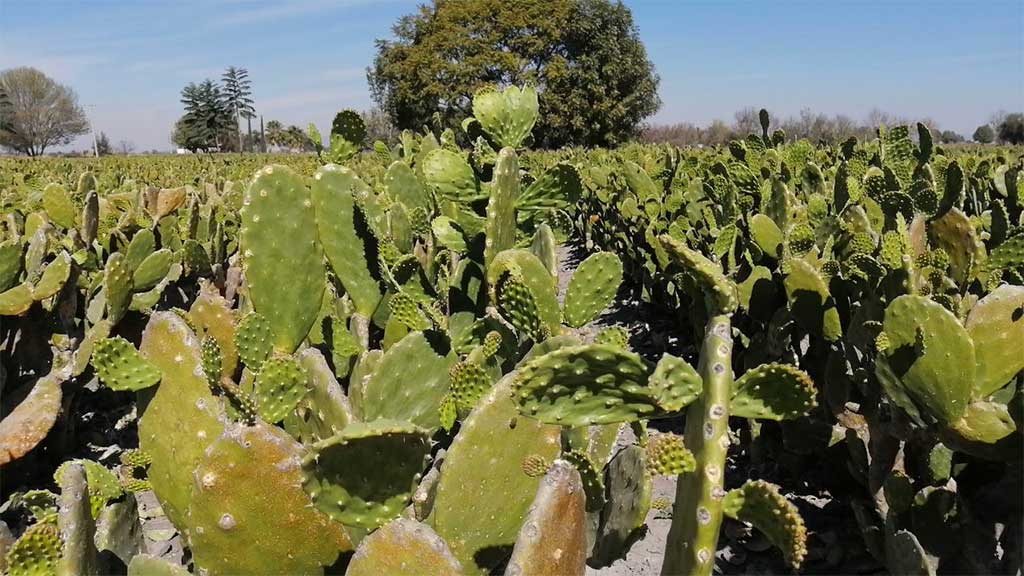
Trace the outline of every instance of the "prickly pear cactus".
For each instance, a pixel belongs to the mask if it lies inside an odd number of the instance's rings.
[[[734,311],[739,305],[737,288],[733,282],[724,276],[720,265],[707,259],[703,255],[668,235],[662,235],[659,239],[664,249],[675,262],[687,273],[691,275],[705,293],[707,304],[712,313],[728,313]]]
[[[799,569],[807,553],[806,542],[807,535],[803,520],[795,506],[779,493],[777,486],[764,481],[748,481],[741,487],[730,491],[724,498],[723,510],[726,515],[752,524],[764,533],[772,543],[782,551],[787,563],[795,569]]]
[[[592,321],[612,303],[622,281],[623,270],[621,261],[616,255],[608,252],[598,252],[590,256],[582,262],[573,274],[566,293],[563,313],[566,323],[577,329]]]
[[[692,453],[687,449],[681,436],[669,433],[662,433],[651,436],[648,440],[646,448],[647,452],[647,461],[651,470],[657,474],[667,476],[692,472],[696,467],[696,461]]]
[[[91,357],[91,361],[101,382],[115,391],[135,391],[155,385],[160,381],[160,372],[142,358],[132,344],[120,337],[102,339],[97,342]]]
[[[447,542],[467,573],[483,573],[503,563],[507,556],[507,548],[513,546],[541,479],[526,476],[520,466],[527,456],[537,455],[550,461],[555,459],[559,451],[560,427],[547,425],[520,416],[510,396],[512,373],[497,383],[463,423],[462,428],[449,449],[443,464],[432,511],[428,521]]]
[[[395,518],[409,502],[418,482],[429,448],[427,431],[407,422],[392,420],[376,420],[371,422],[350,424],[338,434],[313,445],[310,454],[303,459],[303,485],[317,508],[342,524],[367,529],[374,529]]]
[[[344,529],[313,507],[309,497],[301,488],[304,448],[281,429],[260,423],[253,427],[231,425],[212,443],[190,476],[192,487],[187,522],[194,562],[200,571],[209,574],[271,573],[276,574],[322,574],[324,566],[331,565],[341,551],[352,550],[352,544]],[[248,549],[245,554],[237,553],[240,548]]]
[[[533,254],[526,250],[514,249],[504,251],[497,255],[487,270],[487,283],[491,290],[491,295],[501,306],[501,299],[496,292],[500,279],[511,273],[518,273],[523,285],[527,288],[536,308],[537,319],[552,335],[561,331],[561,312],[557,299],[557,291],[556,278],[548,273],[543,263]]]
[[[980,300],[970,311],[965,326],[974,345],[976,364],[972,393],[974,398],[984,398],[1001,388],[1024,368],[1024,358],[1020,346],[1024,339],[1024,286],[1002,285]]]
[[[483,130],[498,147],[506,147],[517,148],[523,146],[530,134],[539,116],[538,94],[531,85],[521,89],[516,86],[510,86],[501,91],[487,89],[479,91],[473,97],[473,114]]]
[[[586,560],[588,556],[585,511],[586,500],[580,476],[574,467],[567,462],[558,460],[547,470],[520,531],[505,573],[510,576],[545,573],[582,575],[586,570]]]
[[[322,252],[317,236],[317,224],[310,192],[300,176],[287,167],[272,164],[259,171],[246,191],[240,213],[242,219],[239,236],[243,253],[243,264],[249,295],[256,311],[267,319],[271,329],[274,347],[283,354],[293,353],[306,337],[318,315],[326,284]]]
[[[601,523],[598,530],[592,562],[596,566],[606,566],[625,555],[629,548],[639,535],[645,523],[651,504],[653,489],[652,479],[645,463],[645,452],[643,448],[633,445],[620,450],[611,460],[608,467],[608,497],[601,515]]]
[[[376,266],[377,247],[370,231],[365,213],[356,206],[357,196],[368,194],[367,186],[349,168],[333,165],[327,165],[318,170],[313,178],[312,197],[316,215],[316,229],[325,254],[331,266],[355,304],[357,312],[369,318],[376,309],[382,296],[377,277],[371,272]]]
[[[748,371],[735,381],[730,406],[731,413],[738,417],[777,420],[792,419],[805,414],[817,404],[815,397],[817,390],[809,376],[804,372],[792,365],[772,363],[759,366]]]
[[[516,220],[515,205],[519,192],[519,171],[518,160],[514,149],[505,148],[500,151],[494,170],[494,179],[487,208],[487,219],[485,227],[485,240],[484,257],[485,267],[489,266],[498,253],[514,247],[516,234]]]
[[[301,366],[293,359],[288,356],[266,360],[256,377],[254,391],[260,417],[272,424],[279,422],[295,408],[308,392],[305,373]]]
[[[62,399],[62,383],[68,377],[63,371],[55,371],[37,380],[28,395],[9,413],[0,422],[0,466],[22,457],[38,445],[47,435],[53,426],[61,409]]]
[[[35,524],[29,527],[7,552],[6,558],[7,566],[7,573],[11,576],[48,576],[56,574],[62,553],[62,545],[60,531],[54,523],[45,522]]]
[[[442,400],[449,391],[449,371],[457,359],[445,335],[439,332],[428,331],[409,333],[385,352],[373,373],[368,376],[362,389],[361,405],[364,420],[386,419],[405,420],[427,429],[436,429],[440,424],[438,411]]]
[[[161,373],[161,384],[154,389],[145,389],[139,424],[140,447],[151,455],[153,460],[148,472],[149,480],[165,514],[179,529],[188,525],[187,520],[193,489],[193,471],[205,455],[206,450],[223,432],[225,421],[222,407],[217,399],[213,397],[201,367],[200,342],[184,320],[172,312],[158,312],[153,314],[143,334],[140,355]]]
[[[953,314],[939,304],[922,296],[904,295],[893,300],[886,309],[883,326],[889,342],[888,349],[877,359],[883,384],[891,381],[886,370],[898,379],[895,383],[933,418],[945,423],[956,421],[966,409],[974,380],[975,355],[974,346],[967,331]]]
[[[57,571],[58,576],[86,576],[99,574],[98,553],[94,541],[96,527],[90,507],[90,490],[84,466],[80,463],[74,462],[61,474],[60,485],[61,491],[58,518],[58,526],[60,530],[63,549]]]
[[[242,318],[235,332],[234,340],[240,359],[250,370],[259,371],[273,350],[272,334],[270,325],[266,318],[255,312],[251,312]]]
[[[364,539],[360,543],[348,566],[345,576],[376,576],[386,574],[390,576],[421,576],[427,574],[441,576],[460,576],[464,573],[460,564],[450,551],[446,543],[426,524],[407,518],[397,518],[380,528]]]

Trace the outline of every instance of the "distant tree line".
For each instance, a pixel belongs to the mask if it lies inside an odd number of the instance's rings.
[[[913,118],[893,115],[877,109],[872,110],[864,119],[859,121],[841,114],[831,116],[805,109],[797,115],[780,118],[771,115],[771,129],[782,129],[789,139],[806,139],[812,142],[838,143],[853,135],[862,140],[874,138],[879,125],[891,126],[921,122],[930,128],[936,141],[940,143],[954,143],[966,141],[963,136],[952,130],[943,130],[935,120],[927,117]],[[641,141],[659,143],[666,142],[681,146],[705,146],[722,145],[734,139],[761,132],[757,108],[749,107],[737,111],[731,123],[716,119],[706,126],[699,126],[692,123],[649,125],[643,131],[640,137]],[[991,121],[979,127],[971,137],[976,142],[985,144],[997,141],[1009,144],[1024,144],[1024,115],[1002,113],[995,114]]]

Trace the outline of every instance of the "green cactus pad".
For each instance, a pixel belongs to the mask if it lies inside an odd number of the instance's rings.
[[[772,363],[759,366],[749,370],[734,382],[730,407],[731,415],[746,418],[781,420],[796,418],[805,414],[818,404],[815,398],[817,391],[813,382],[805,372],[792,365]]]
[[[431,190],[435,192],[440,199],[463,203],[468,203],[487,197],[487,192],[481,189],[481,185],[472,168],[463,155],[449,150],[438,148],[427,153],[419,166],[422,171],[424,181]]]
[[[304,487],[318,509],[343,524],[371,530],[397,517],[408,503],[419,479],[429,448],[429,432],[410,423],[393,420],[376,420],[371,422],[351,424],[336,435],[313,445],[312,452],[303,459]]]
[[[790,306],[798,323],[812,334],[819,335],[829,341],[837,341],[842,335],[842,327],[838,311],[824,279],[812,265],[801,259],[794,259],[789,262],[789,268],[784,283]]]
[[[984,255],[984,247],[969,217],[958,209],[952,209],[943,216],[930,222],[928,226],[928,235],[932,243],[936,247],[944,250],[949,255],[949,274],[958,283],[964,283],[972,279],[980,268]],[[945,266],[938,269],[945,271]]]
[[[984,297],[971,309],[965,324],[974,346],[976,366],[972,389],[972,398],[984,398],[1001,388],[1024,368],[1024,356],[1021,352],[1021,344],[1024,340],[1024,287],[1019,286],[1003,285]]]
[[[720,265],[707,259],[703,255],[668,235],[661,235],[659,240],[671,259],[687,273],[691,275],[704,292],[707,299],[706,304],[713,313],[733,313],[739,305],[737,288],[733,282],[724,276]]]
[[[85,470],[90,496],[90,502],[93,517],[97,517],[102,509],[109,501],[119,498],[123,493],[119,480],[113,472],[98,462],[82,459],[65,461],[54,473],[54,481],[59,485],[64,484],[64,475],[71,466],[82,466]]]
[[[208,447],[223,431],[225,420],[219,404],[212,395],[201,368],[200,342],[182,318],[172,312],[158,312],[153,314],[143,334],[140,349],[141,356],[161,372],[161,383],[152,394],[146,390],[139,423],[140,448],[152,455],[153,461],[148,471],[148,477],[167,517],[181,530],[187,526],[187,511],[192,495],[192,474]]]
[[[125,250],[125,261],[126,267],[134,273],[143,261],[155,251],[156,247],[156,239],[153,231],[147,228],[143,228],[134,234]]]
[[[989,444],[994,444],[1013,433],[1018,428],[1006,405],[998,402],[979,401],[969,404],[963,416],[949,427],[960,440]]]
[[[753,524],[777,547],[782,551],[787,563],[794,569],[799,569],[807,553],[806,541],[807,535],[803,520],[795,506],[779,493],[777,486],[760,480],[746,482],[742,487],[729,491],[724,498],[723,509],[724,513],[732,518]]]
[[[519,269],[512,269],[500,278],[495,289],[496,300],[498,309],[504,318],[526,337],[537,342],[541,341],[550,335],[549,327],[544,324],[540,316],[536,300]]]
[[[523,190],[517,201],[517,209],[526,212],[555,209],[566,209],[576,204],[582,194],[582,184],[578,170],[570,164],[561,163],[553,166],[539,176]]]
[[[64,229],[71,229],[75,227],[76,216],[78,211],[64,187],[55,183],[51,183],[44,187],[42,194],[42,201],[43,207],[50,221]]]
[[[210,574],[322,574],[322,567],[332,565],[339,553],[354,548],[343,528],[315,509],[301,486],[303,475],[300,465],[305,449],[281,429],[261,423],[253,427],[231,425],[214,441],[189,477],[193,495],[189,509],[188,530],[194,562],[199,572]]]
[[[939,304],[921,296],[905,295],[894,299],[886,309],[883,326],[890,343],[884,359],[906,393],[940,422],[950,423],[959,419],[966,409],[974,379],[975,361],[975,350],[968,333],[955,316]]]
[[[115,325],[124,315],[128,308],[134,288],[132,276],[132,271],[127,268],[124,255],[118,252],[109,256],[104,272],[104,287],[106,295],[107,318]]]
[[[613,346],[622,350],[629,351],[629,334],[626,329],[619,326],[613,326],[604,328],[597,333],[594,338],[594,343]]]
[[[142,468],[147,467],[152,463],[152,456],[141,449],[125,449],[119,457],[120,462],[127,466]]]
[[[392,295],[387,304],[391,312],[391,318],[403,325],[410,330],[424,330],[430,328],[431,323],[419,308],[419,306],[414,298],[405,292],[400,292]]]
[[[339,135],[349,142],[360,147],[366,138],[366,126],[360,114],[354,110],[346,109],[338,112],[335,116],[332,123],[331,136]]]
[[[365,316],[371,316],[376,309],[382,296],[377,277],[371,271],[371,265],[375,266],[376,244],[363,211],[356,207],[357,199],[369,193],[368,187],[348,168],[332,165],[321,167],[315,174],[312,189],[312,197],[316,210],[316,225],[324,252],[332,268],[356,306],[356,311]]]
[[[484,131],[497,146],[516,148],[523,146],[530,134],[539,116],[538,94],[533,87],[527,86],[521,89],[513,85],[501,91],[486,89],[479,91],[473,97],[473,115]]]
[[[558,272],[558,258],[556,248],[557,241],[551,228],[547,223],[539,225],[534,235],[531,243],[530,250],[543,264],[551,276],[556,276]]]
[[[628,422],[659,415],[660,410],[655,393],[646,386],[651,370],[638,355],[607,345],[592,344],[562,348],[532,359],[518,372],[513,384],[513,396],[523,414],[547,423],[571,426]]]
[[[171,250],[165,248],[155,251],[144,258],[133,271],[132,279],[133,289],[137,291],[144,291],[154,288],[162,280],[166,277],[171,267],[177,259]]]
[[[242,209],[239,238],[243,252],[243,264],[249,296],[256,311],[267,319],[273,336],[273,345],[281,353],[290,354],[303,342],[318,314],[326,284],[323,258],[317,236],[317,222],[309,189],[299,175],[286,166],[270,165],[259,171],[245,192]]]
[[[426,575],[447,576],[462,576],[464,573],[461,565],[452,554],[444,540],[427,525],[408,518],[398,518],[383,526],[364,539],[360,543],[347,568],[346,576],[422,576]]]
[[[389,419],[409,421],[418,426],[431,430],[439,426],[439,409],[441,401],[449,391],[449,370],[457,359],[452,351],[446,336],[439,332],[411,332],[388,349],[373,372],[366,380],[362,392],[362,412],[364,420]]]
[[[57,568],[57,574],[62,576],[99,575],[98,554],[94,541],[96,527],[90,505],[90,487],[87,479],[85,467],[79,462],[71,462],[62,472],[58,481],[61,489],[58,523],[63,544],[63,550]]]
[[[646,447],[647,455],[647,462],[650,468],[654,473],[665,476],[671,476],[693,472],[696,468],[696,460],[691,451],[687,449],[681,436],[669,433],[651,434]]]
[[[665,353],[656,365],[654,371],[650,376],[648,386],[655,397],[662,412],[677,412],[697,399],[702,392],[703,384],[702,378],[693,367],[680,358]]]
[[[331,371],[324,356],[316,348],[307,348],[298,354],[297,359],[308,376],[309,392],[300,404],[296,415],[303,420],[303,428],[308,431],[306,437],[302,438],[304,443],[325,439],[336,434],[356,419],[351,403]]]
[[[540,321],[553,334],[557,334],[560,330],[562,318],[557,298],[557,279],[548,273],[543,263],[533,254],[527,250],[515,249],[501,252],[487,269],[487,283],[491,290],[492,299],[497,297],[496,290],[499,280],[508,272],[518,269],[524,284],[528,287],[534,301]]]
[[[489,266],[499,252],[515,247],[516,223],[515,205],[519,192],[519,173],[518,160],[514,149],[504,148],[499,154],[494,170],[494,176],[487,208],[487,218],[485,226],[485,238],[484,257],[485,267]]]
[[[201,289],[189,310],[187,315],[189,322],[206,336],[214,338],[217,342],[221,356],[222,373],[229,376],[234,375],[238,365],[239,354],[236,345],[236,329],[235,314],[229,302],[223,298],[212,283],[201,282]],[[267,336],[269,344],[269,327],[267,327]]]
[[[0,293],[4,292],[11,288],[17,283],[22,267],[22,258],[23,248],[21,244],[12,241],[0,243]]]
[[[1013,269],[1021,267],[1024,263],[1024,233],[1010,238],[992,250],[987,263],[989,267],[994,270]]]
[[[607,566],[619,558],[624,557],[630,546],[641,534],[650,508],[653,490],[653,480],[645,464],[645,453],[643,448],[633,445],[623,449],[612,458],[608,466],[608,498],[601,515],[601,522],[592,558],[593,566],[598,567]]]
[[[51,372],[50,374],[38,379],[26,397],[11,411],[0,420],[0,465],[4,465],[25,455],[39,444],[47,435],[53,426],[61,410],[62,402],[62,390],[61,385],[66,376],[61,372]]]
[[[581,574],[585,572],[588,554],[584,489],[579,473],[565,461],[556,461],[548,470],[539,488],[516,541],[507,569],[505,574]]]
[[[491,378],[483,367],[476,362],[468,360],[451,365],[450,373],[450,381],[451,394],[459,414],[464,415],[468,414],[490,387],[492,383]]]
[[[201,364],[208,382],[213,387],[217,386],[221,379],[222,375],[222,354],[217,340],[212,337],[206,337],[202,339],[201,348]]]
[[[781,248],[783,240],[783,234],[776,223],[768,216],[764,214],[754,214],[749,221],[749,226],[751,238],[761,250],[765,254],[773,258],[778,258],[781,253]]]
[[[120,337],[102,339],[96,343],[90,361],[101,381],[110,388],[117,391],[135,391],[155,385],[160,381],[160,372],[140,356],[134,346],[126,340]]]
[[[243,317],[239,323],[234,337],[239,356],[246,367],[253,371],[259,371],[271,352],[273,347],[271,329],[268,321],[261,314],[251,312]]]
[[[32,288],[32,298],[37,301],[40,301],[55,295],[63,288],[70,276],[71,270],[71,257],[65,252],[61,252],[53,261],[46,265],[39,280]]]
[[[612,303],[622,281],[623,272],[622,263],[616,255],[608,252],[599,252],[590,256],[582,262],[573,274],[567,290],[563,312],[567,324],[573,327],[579,328],[592,321]]]
[[[256,377],[254,389],[254,395],[257,402],[259,415],[267,422],[273,424],[279,422],[293,410],[308,392],[305,373],[301,366],[293,359],[289,357],[279,357],[265,361]]]
[[[18,316],[23,314],[29,310],[34,302],[32,295],[32,286],[27,283],[22,283],[0,294],[0,316]]]
[[[51,523],[38,523],[29,527],[7,552],[6,558],[7,572],[8,576],[51,576],[56,574],[62,553],[62,544],[60,532],[57,526]]]
[[[434,529],[446,540],[468,573],[483,573],[503,563],[508,553],[501,554],[502,547],[512,547],[536,493],[540,479],[527,476],[522,472],[521,464],[526,457],[535,454],[550,461],[558,455],[560,428],[520,417],[510,395],[511,380],[515,377],[514,372],[497,383],[465,421],[448,451],[442,467],[433,508],[429,520]]]
[[[422,208],[429,212],[433,207],[432,198],[424,186],[416,177],[414,172],[407,163],[400,161],[394,161],[388,168],[384,177],[384,183],[389,197],[403,204],[411,210]]]

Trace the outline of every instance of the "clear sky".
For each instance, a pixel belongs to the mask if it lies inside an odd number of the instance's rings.
[[[873,106],[898,115],[932,117],[943,127],[968,135],[994,111],[1024,109],[1024,0],[757,1],[627,0],[661,80],[662,108],[652,121],[706,124],[717,117],[730,122],[734,111],[745,106],[766,107],[777,115],[797,114],[802,108],[863,118]],[[179,90],[188,82],[218,77],[229,64],[250,70],[257,112],[270,119],[303,126],[312,121],[326,129],[335,110],[345,108],[367,109],[371,104],[364,71],[373,58],[375,38],[388,38],[395,19],[416,9],[416,0],[0,0],[0,69],[29,64],[74,87],[95,125],[115,143],[125,138],[141,150],[170,149],[169,134],[180,113]],[[85,149],[88,139],[82,138],[72,146]]]

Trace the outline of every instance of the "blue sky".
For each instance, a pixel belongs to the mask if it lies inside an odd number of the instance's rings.
[[[863,118],[874,106],[897,115],[933,117],[942,126],[968,135],[994,111],[1024,109],[1024,0],[958,1],[749,1],[627,0],[661,80],[662,108],[652,121],[706,124],[717,117],[731,122],[734,111],[745,106],[766,107],[777,115],[797,114],[802,108]],[[249,68],[258,112],[270,119],[302,125],[312,121],[326,129],[335,110],[347,107],[365,109],[372,105],[363,70],[373,59],[375,39],[389,37],[392,23],[419,3],[405,0],[58,0],[0,0],[0,69],[29,64],[74,87],[96,126],[116,142],[125,138],[141,149],[170,149],[169,133],[181,110],[177,95],[187,82],[218,77],[229,64]],[[72,146],[85,148],[85,137]]]

